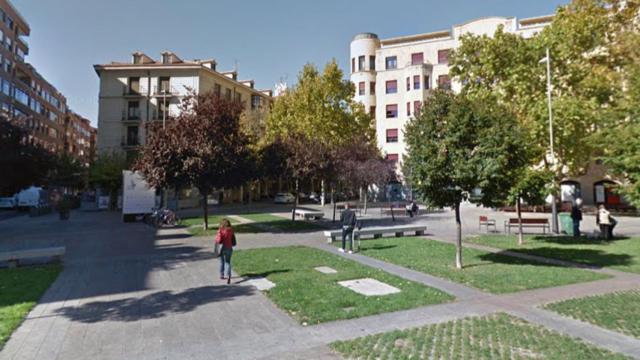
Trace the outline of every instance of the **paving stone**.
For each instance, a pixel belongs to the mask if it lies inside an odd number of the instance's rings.
[[[334,274],[338,272],[334,269],[330,267],[325,266],[321,266],[319,267],[315,267],[314,269],[322,273],[327,274]]]
[[[399,289],[387,284],[371,278],[362,278],[364,279],[359,279],[337,282],[342,286],[343,286],[363,295],[368,296],[379,296],[392,294],[401,292]]]
[[[265,278],[254,278],[246,281],[245,283],[254,287],[259,290],[262,291],[268,290],[276,286],[276,284]]]

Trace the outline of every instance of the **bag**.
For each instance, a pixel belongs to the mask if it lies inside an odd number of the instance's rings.
[[[236,247],[235,246],[237,245],[236,237],[234,233],[232,236],[232,246]]]
[[[219,257],[220,255],[220,244],[216,243],[214,243],[213,256],[215,258]]]

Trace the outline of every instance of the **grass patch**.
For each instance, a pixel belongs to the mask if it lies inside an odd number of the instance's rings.
[[[215,236],[218,230],[217,223],[214,228],[210,226],[206,231],[202,226],[192,226],[187,229],[190,235],[197,236]],[[265,230],[250,223],[240,224],[232,225],[233,229],[235,233],[260,233],[265,231]]]
[[[222,215],[212,215],[208,217],[209,228],[218,228],[220,223],[223,218],[227,218],[232,224],[236,224],[239,222],[232,218]],[[204,222],[204,216],[194,217],[185,218],[180,220],[180,225],[188,227],[195,226],[202,226]]]
[[[575,319],[581,320],[595,325],[631,336],[640,339],[640,302],[640,290],[628,291],[568,300],[556,303],[546,305],[545,308]]]
[[[61,266],[55,265],[50,266],[30,267],[11,269],[0,269],[0,350],[12,333],[20,324],[25,316],[34,306],[52,282],[56,279],[62,268]]]
[[[309,325],[336,320],[353,318],[451,301],[453,297],[438,290],[391,275],[381,270],[368,267],[358,263],[318,249],[297,246],[293,247],[243,250],[235,252],[232,259],[235,269],[240,275],[252,277],[257,276],[265,277],[277,285],[265,293],[272,301],[298,321]],[[337,281],[350,280],[360,278],[373,278],[400,289],[400,293],[382,296],[363,296],[339,285]],[[338,271],[336,274],[323,274],[313,269],[319,266],[328,266]]]
[[[488,316],[468,318],[407,330],[369,336],[349,341],[332,342],[331,347],[348,359],[408,359],[412,358],[429,359],[556,359],[560,360],[573,359],[628,359],[624,356],[605,350],[545,328],[506,314],[496,314]]]
[[[507,249],[518,252],[563,260],[601,267],[606,267],[628,272],[640,273],[640,238],[621,238],[610,241],[606,241],[599,239],[589,239],[584,237],[576,238],[565,236],[526,236],[524,246],[517,246],[517,237],[513,235],[481,235],[483,236],[469,238],[468,241],[503,249]]]
[[[414,237],[389,238],[361,241],[362,253],[368,256],[447,279],[483,290],[497,294],[515,292],[530,289],[542,288],[603,279],[610,276],[579,269],[555,266],[493,253],[467,248],[462,248],[464,269],[460,270],[455,269],[455,245]]]
[[[261,226],[279,231],[288,232],[307,231],[320,230],[324,228],[319,225],[300,220],[293,221],[287,218],[266,213],[258,213],[254,214],[244,214],[239,216],[253,221]]]

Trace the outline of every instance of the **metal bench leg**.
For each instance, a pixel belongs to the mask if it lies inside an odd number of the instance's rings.
[[[395,232],[395,237],[402,237],[404,233],[402,232]]]
[[[374,239],[381,238],[382,236],[382,234],[374,234]]]
[[[419,230],[415,232],[416,237],[417,236],[421,236],[424,235],[424,231],[423,230]]]

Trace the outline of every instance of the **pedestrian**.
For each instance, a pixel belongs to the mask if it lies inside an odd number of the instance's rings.
[[[610,240],[613,236],[613,228],[617,222],[614,223],[615,220],[611,217],[610,213],[604,205],[600,205],[596,218],[597,222],[597,225],[599,225],[601,236],[605,238],[605,240]]]
[[[224,218],[221,221],[216,237],[215,242],[221,246],[219,258],[220,260],[220,279],[227,280],[227,284],[230,284],[231,278],[231,257],[233,252],[233,248],[236,244],[236,240],[234,232],[228,219]],[[226,275],[224,274],[226,269]]]
[[[346,248],[346,238],[349,237],[350,250],[347,252],[352,255],[353,251],[353,235],[354,229],[356,225],[357,220],[355,212],[349,208],[349,203],[345,203],[345,208],[342,213],[340,219],[342,226],[342,247],[338,250],[341,252],[345,252]]]
[[[578,198],[579,199],[576,199],[574,203],[572,203],[571,213],[571,217],[573,224],[573,236],[576,238],[580,236],[580,223],[582,219],[582,212],[581,207],[582,203],[582,199]]]
[[[406,211],[408,215],[412,218],[413,216],[417,215],[419,209],[417,203],[413,199],[410,203],[405,206]]]

